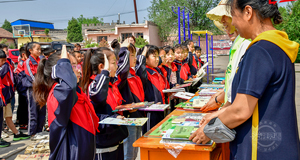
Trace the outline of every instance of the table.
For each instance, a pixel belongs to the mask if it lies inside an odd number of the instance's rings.
[[[155,138],[143,136],[133,143],[133,147],[140,147],[140,152],[141,160],[188,160],[186,159],[193,160],[225,160],[229,159],[228,144],[224,144],[218,145],[214,143],[210,146],[205,146],[189,144],[186,144],[181,152],[176,159],[167,151],[165,145],[160,143],[161,139],[162,138]],[[168,116],[150,130],[153,131],[157,128],[168,119],[172,115],[176,116],[181,115],[184,113],[200,113],[195,111],[191,111],[177,110],[177,109],[172,112]]]

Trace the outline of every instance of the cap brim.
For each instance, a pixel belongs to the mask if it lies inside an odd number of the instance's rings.
[[[207,17],[212,20],[221,22],[221,20],[223,16],[227,16],[232,18],[230,11],[230,7],[231,6],[222,4],[220,5],[219,5],[214,8],[207,13],[206,14]]]
[[[223,25],[223,24],[218,21],[214,21],[216,20],[213,21],[216,27],[223,32],[226,33],[226,31]]]

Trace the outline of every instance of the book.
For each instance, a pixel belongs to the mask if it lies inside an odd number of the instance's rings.
[[[193,109],[192,104],[193,103],[187,102],[182,102],[178,104],[174,107],[177,108],[186,108]]]
[[[170,138],[181,138],[188,139],[190,136],[195,127],[193,126],[176,126],[173,131],[170,135]]]
[[[221,89],[225,87],[225,85],[221,84],[203,84],[198,88],[201,89]]]
[[[174,126],[172,123],[173,119],[177,118],[179,116],[172,116],[162,124],[148,135],[149,134],[144,134],[147,135],[150,137],[161,137],[166,131]]]
[[[210,100],[208,99],[195,99],[193,102],[193,108],[201,108]]]
[[[182,115],[177,117],[171,121],[173,122],[171,123],[183,124],[181,123],[188,122],[200,122],[202,119],[206,114],[202,113],[186,113]]]
[[[190,100],[189,102],[192,102],[196,99],[210,99],[212,97],[210,96],[195,96],[191,99]]]
[[[167,89],[163,90],[163,93],[174,93],[181,92],[185,92],[185,89],[183,88],[177,88],[175,89]]]
[[[152,105],[153,104],[155,103],[153,102],[138,102],[140,103],[135,103],[123,105],[117,106],[115,110],[111,112],[126,111],[137,109],[144,108]]]
[[[169,104],[152,104],[152,105],[145,108],[141,108],[138,110],[143,111],[165,111],[169,106]]]
[[[116,125],[120,125],[137,126],[142,126],[147,122],[148,118],[123,118],[125,119],[111,118],[109,117],[99,122],[99,124],[105,124]]]
[[[181,99],[183,99],[188,100],[192,98],[195,94],[194,93],[184,92],[179,92],[177,93],[173,96]]]
[[[199,93],[198,92],[199,96],[211,96],[218,92],[218,89],[202,89]]]

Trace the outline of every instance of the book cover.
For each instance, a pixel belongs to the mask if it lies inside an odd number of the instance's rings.
[[[111,112],[126,111],[137,109],[144,108],[152,105],[153,104],[155,103],[153,102],[138,102],[140,103],[135,103],[123,105],[117,106],[115,110]]]
[[[142,126],[147,122],[148,118],[123,118],[125,119],[112,118],[108,117],[110,118],[107,118],[99,122],[99,124],[105,124],[116,125],[120,125],[137,126]]]
[[[172,138],[184,138],[188,139],[190,136],[195,127],[193,126],[176,126],[173,131],[171,135],[169,136]]]
[[[143,111],[165,111],[169,106],[169,104],[152,104],[152,105],[145,108],[141,108],[138,110]]]

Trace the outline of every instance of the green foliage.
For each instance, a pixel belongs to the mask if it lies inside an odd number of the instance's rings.
[[[52,42],[53,40],[52,39],[47,37],[44,42]]]
[[[50,30],[49,29],[45,29],[44,32],[48,37],[48,35]]]
[[[221,32],[215,26],[211,20],[206,17],[207,12],[218,4],[219,0],[163,0],[165,1],[159,0],[152,0],[152,5],[148,9],[149,15],[149,19],[158,25],[160,38],[162,41],[166,41],[168,36],[173,33],[177,33],[178,27],[178,19],[177,14],[173,13],[171,6],[175,6],[174,11],[178,10],[177,6],[184,6],[188,8],[194,12],[194,16],[190,20],[190,24],[191,30],[207,30],[211,31],[215,34],[220,34]],[[181,30],[183,29],[182,24],[182,15],[181,18]],[[186,29],[187,27],[187,20],[186,22]],[[184,12],[187,13],[187,10]],[[183,33],[183,31],[180,32]]]
[[[82,26],[82,24],[95,24],[95,25],[99,23],[103,24],[104,22],[103,23],[103,18],[99,19],[99,17],[95,17],[95,16],[92,18],[86,18],[82,16],[84,15],[80,15],[79,19],[78,17],[77,20],[80,26]]]
[[[12,33],[12,27],[10,22],[6,19],[5,20],[1,28],[2,28]]]
[[[9,46],[9,49],[15,49],[15,45],[11,43]]]
[[[1,40],[0,43],[1,44],[7,44],[7,38],[6,40],[5,38]]]
[[[291,3],[285,7],[280,7],[279,10],[282,16],[283,20],[283,21],[281,24],[275,25],[275,28],[279,30],[285,31],[288,35],[289,39],[298,43],[300,43],[300,18],[299,20],[300,14],[300,9],[299,11],[300,5],[300,1],[296,1]],[[300,63],[300,53],[298,50],[298,55],[296,61],[296,63]]]
[[[100,46],[96,43],[92,43],[93,41],[93,39],[85,39],[85,42],[83,44],[85,49],[86,48],[98,47]]]
[[[71,20],[69,20],[67,29],[68,31],[67,37],[67,41],[74,42],[81,42],[83,39],[82,34],[81,27],[78,22],[73,16]]]
[[[136,38],[136,40],[135,47],[140,48],[144,47],[145,45],[150,44],[145,40],[147,39],[144,39],[139,36],[139,37]]]

